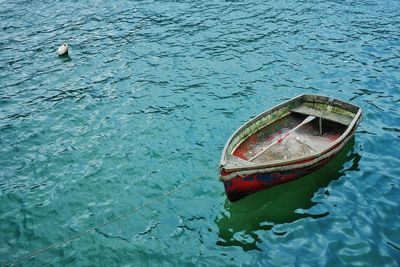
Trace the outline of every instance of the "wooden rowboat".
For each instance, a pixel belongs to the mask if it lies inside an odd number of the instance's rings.
[[[243,125],[231,136],[226,144],[221,157],[220,166],[220,179],[224,184],[226,195],[230,201],[235,201],[249,194],[292,180],[310,173],[321,167],[336,156],[353,135],[361,119],[362,112],[360,108],[349,103],[323,96],[315,95],[301,95],[279,105],[260,114]]]

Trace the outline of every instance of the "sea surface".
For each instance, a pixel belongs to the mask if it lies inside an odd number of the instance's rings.
[[[400,266],[400,0],[333,1],[268,1],[262,0],[248,1],[3,1],[0,7],[0,265],[14,263],[18,266],[325,266]],[[316,173],[232,203],[227,200],[217,170],[221,152],[229,136],[246,121],[267,109],[300,94],[322,94],[354,103],[363,109],[363,119],[353,139],[331,163]],[[131,211],[129,215],[58,246],[51,246]],[[70,45],[69,57],[57,57],[56,50],[64,41]],[[160,197],[176,188],[180,189],[138,210],[134,209]]]

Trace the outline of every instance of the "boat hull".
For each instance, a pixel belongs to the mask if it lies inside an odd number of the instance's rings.
[[[353,136],[357,127],[361,120],[362,110],[358,107],[349,103],[323,96],[313,95],[302,95],[289,100],[262,113],[247,122],[234,132],[224,147],[220,162],[220,179],[224,184],[226,195],[230,201],[236,201],[248,195],[301,177],[317,170],[333,159]],[[295,135],[289,135],[294,129],[299,130]],[[285,129],[286,134],[278,139],[276,137],[281,136]],[[286,143],[280,143],[287,136]],[[312,119],[319,118],[319,122]],[[274,151],[272,145],[276,145]]]
[[[336,154],[331,157],[324,160],[314,165],[306,167],[301,167],[286,171],[277,171],[273,172],[257,173],[244,176],[237,176],[227,181],[224,181],[224,186],[226,195],[228,199],[232,202],[239,200],[244,197],[251,194],[291,181],[311,173],[321,168],[329,162],[333,158],[337,155]]]

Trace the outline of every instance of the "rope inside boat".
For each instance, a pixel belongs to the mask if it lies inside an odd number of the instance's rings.
[[[212,169],[200,176],[193,179],[188,182],[181,185],[176,188],[171,190],[156,198],[130,210],[116,217],[98,225],[84,231],[62,241],[51,245],[42,249],[38,250],[20,258],[9,263],[7,263],[2,267],[11,266],[21,262],[32,258],[49,250],[63,245],[71,242],[100,228],[122,219],[127,216],[140,210],[171,195],[176,192],[184,188],[189,186],[198,180],[212,173],[216,169]]]

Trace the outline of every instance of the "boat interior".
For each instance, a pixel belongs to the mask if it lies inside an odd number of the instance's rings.
[[[312,110],[304,106],[300,106],[285,116],[266,126],[252,135],[241,143],[233,150],[232,155],[248,162],[261,163],[286,160],[292,160],[312,155],[322,151],[335,141],[344,133],[351,122],[353,118],[337,114],[319,114],[317,110]]]

